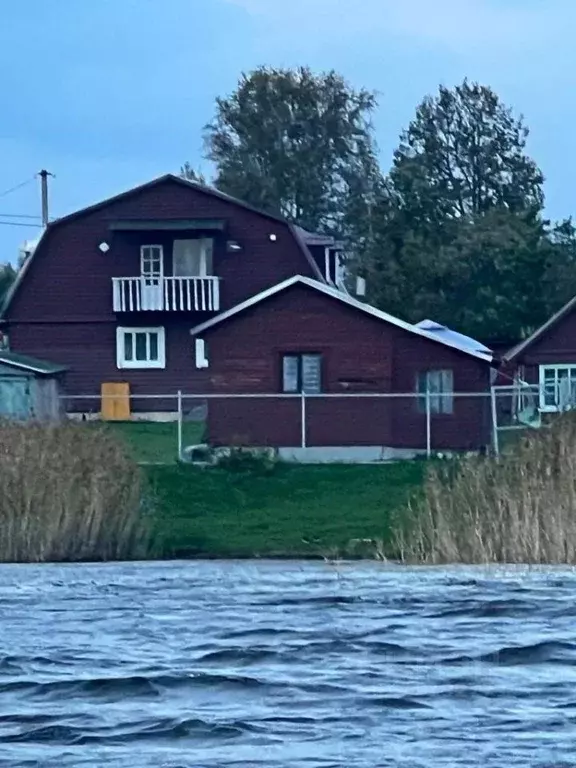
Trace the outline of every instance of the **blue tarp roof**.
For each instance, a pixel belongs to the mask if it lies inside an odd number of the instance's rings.
[[[472,351],[492,354],[491,350],[480,342],[470,337],[455,331],[432,320],[426,319],[416,324],[416,327],[438,336],[438,338],[448,341],[466,351]]]

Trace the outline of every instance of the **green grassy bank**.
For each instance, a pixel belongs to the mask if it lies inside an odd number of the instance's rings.
[[[106,429],[123,439],[132,458],[139,463],[148,481],[154,518],[153,522],[158,553],[164,557],[300,557],[377,556],[382,553],[391,554],[390,520],[393,513],[405,508],[408,498],[421,490],[425,466],[424,462],[404,462],[386,465],[298,465],[278,464],[268,471],[264,469],[233,471],[222,468],[203,469],[177,463],[177,423],[124,422],[107,424]],[[188,422],[183,424],[183,444],[188,445],[201,442],[203,424]],[[374,543],[355,541],[370,538]]]
[[[189,466],[173,465],[144,467],[155,501],[155,525],[160,553],[165,557],[303,557],[377,556],[379,551],[391,556],[390,518],[405,506],[408,498],[421,488],[425,464],[421,462],[403,462],[386,465],[277,465],[270,471],[235,472],[224,469],[202,469]],[[373,539],[375,544],[357,542],[358,539]]]

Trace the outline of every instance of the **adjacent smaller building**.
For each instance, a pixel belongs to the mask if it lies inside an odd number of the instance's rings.
[[[427,429],[431,430],[433,450],[478,450],[489,446],[491,438],[490,390],[492,378],[492,353],[470,338],[452,334],[442,327],[418,327],[407,323],[311,278],[295,276],[195,327],[190,331],[196,340],[196,365],[206,369],[209,401],[207,431],[209,442],[217,446],[239,443],[252,446],[299,447],[367,447],[400,451],[422,450],[427,444]],[[427,423],[427,396],[429,400],[431,425]]]
[[[61,378],[66,369],[62,366],[13,352],[0,350],[0,418],[45,420],[58,419],[63,411],[60,396],[60,386]]]

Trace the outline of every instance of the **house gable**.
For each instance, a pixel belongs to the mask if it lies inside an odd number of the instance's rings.
[[[216,190],[171,175],[170,174],[52,222],[45,231],[32,255],[28,257],[4,303],[1,316],[6,320],[44,321],[60,319],[65,306],[68,320],[103,320],[113,318],[111,299],[111,276],[135,271],[120,247],[105,254],[98,250],[99,243],[124,234],[117,222],[132,222],[135,230],[141,229],[140,236],[146,237],[146,223],[151,221],[173,238],[175,229],[193,218],[204,223],[218,221],[220,231],[226,222],[228,238],[243,243],[243,252],[222,257],[224,291],[230,293],[225,304],[230,306],[293,274],[303,271],[322,281],[323,276],[297,228],[279,217],[255,209]]]

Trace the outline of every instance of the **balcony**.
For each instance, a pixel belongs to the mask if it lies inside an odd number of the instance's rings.
[[[159,278],[139,277],[130,277],[112,278],[113,288],[113,308],[115,312],[166,311],[219,311],[220,306],[219,293],[219,277],[163,277]]]

